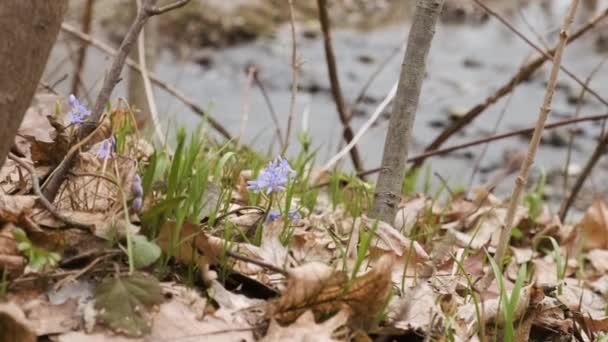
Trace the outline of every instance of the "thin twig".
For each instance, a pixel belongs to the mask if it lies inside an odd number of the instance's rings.
[[[226,255],[234,259],[240,260],[249,263],[253,264],[280,274],[287,276],[287,272],[284,270],[276,266],[269,263],[251,258],[237,253],[229,250],[226,250]]]
[[[571,159],[572,150],[576,134],[574,130],[571,130],[569,137],[568,146],[566,155],[566,159],[563,172],[563,198],[565,198],[568,190],[568,178]],[[577,100],[577,105],[574,117],[579,117],[583,105],[584,97],[586,92],[585,88],[581,88],[581,91]],[[605,57],[599,62],[591,72],[587,78],[585,82],[589,84],[593,78],[602,67],[604,63],[608,60],[608,57]],[[603,137],[603,132],[599,135]]]
[[[257,69],[253,66],[249,66],[247,69],[247,78],[244,91],[243,98],[242,110],[241,115],[241,125],[238,139],[237,140],[237,150],[239,149],[244,138],[245,131],[247,124],[249,116],[250,108],[250,96],[252,85],[254,81],[254,75]]]
[[[297,47],[295,25],[295,17],[293,5],[293,0],[288,0],[290,18],[290,22],[292,43],[292,54],[291,59],[292,75],[291,92],[290,105],[290,109],[288,115],[286,133],[284,141],[284,145],[282,147],[282,154],[284,154],[287,149],[289,145],[290,139],[292,122],[295,110],[296,96],[297,96],[298,86],[299,64],[297,60]]]
[[[546,120],[551,110],[551,105],[560,69],[562,55],[568,39],[568,32],[579,4],[579,0],[573,0],[569,7],[560,32],[560,39],[557,48],[553,57],[553,64],[547,85],[545,96],[543,102],[538,118],[537,124],[530,142],[528,152],[526,158],[521,167],[519,176],[515,179],[515,185],[510,200],[507,212],[498,243],[495,255],[495,259],[501,266],[509,243],[516,211],[527,180],[529,171],[534,161],[537,149],[539,145]],[[484,285],[489,285],[492,279],[491,272],[488,280],[484,281]]]
[[[363,136],[383,112],[387,105],[391,102],[395,95],[397,90],[397,83],[395,83],[385,98],[376,109],[369,119],[365,122],[356,134],[348,143],[345,147],[341,150],[324,165],[322,169],[323,171],[327,171],[330,169],[350,151]],[[364,171],[360,171],[357,175],[361,178],[365,176],[361,173]]]
[[[148,10],[152,16],[159,15],[167,12],[181,7],[185,5],[190,1],[188,0],[178,0],[173,3],[161,7],[157,7],[155,6],[148,9]]]
[[[356,97],[351,109],[351,113],[363,100],[369,88],[373,82],[389,64],[391,60],[395,58],[404,47],[405,44],[395,47],[387,57],[383,60],[381,62],[378,66],[372,73],[364,84]]]
[[[77,57],[76,68],[72,82],[71,91],[75,96],[78,96],[78,87],[81,82],[81,78],[82,72],[86,58],[88,44],[81,44],[78,50]],[[82,19],[82,29],[84,33],[89,34],[91,29],[91,25],[93,14],[93,4],[94,0],[87,0],[84,6],[84,11]]]
[[[487,137],[480,138],[463,143],[437,150],[427,151],[415,156],[408,158],[408,162],[414,162],[435,156],[445,155],[451,152],[486,143],[516,136],[526,135],[531,133],[534,131],[534,127],[527,127],[529,128],[520,129]],[[608,114],[603,114],[599,115],[583,116],[582,117],[566,119],[545,125],[545,130],[552,129],[582,122],[593,121],[602,121],[608,119]],[[365,176],[376,173],[380,171],[382,167],[378,167],[361,172]],[[316,185],[318,187],[322,187],[330,184],[327,182]]]
[[[172,5],[168,5],[160,9],[155,7],[157,0],[145,0],[142,7],[139,10],[135,20],[129,29],[122,42],[115,57],[111,67],[107,75],[93,107],[89,118],[93,123],[97,123],[101,117],[115,87],[120,80],[120,75],[124,66],[128,56],[134,45],[137,38],[148,19],[155,15],[163,13],[165,8],[173,9],[184,5],[187,1],[179,1]],[[52,202],[74,161],[73,155],[59,166],[55,171],[52,177],[47,180],[47,186],[44,190],[44,196]],[[87,136],[97,127],[93,125],[82,125],[79,130],[78,135],[81,139]],[[180,6],[173,6],[178,3]]]
[[[483,145],[482,150],[479,155],[474,162],[473,167],[469,181],[469,189],[472,186],[476,175],[479,170],[481,162],[485,156],[487,152],[489,144],[487,143]],[[515,88],[514,90],[510,92],[495,124],[492,131],[492,135],[495,135],[497,132],[499,127],[503,120],[507,110],[509,108],[510,104],[515,92]]]
[[[566,218],[569,210],[581,189],[584,183],[599,160],[606,151],[608,144],[608,134],[605,134],[598,143],[594,151],[591,156],[588,160],[579,176],[577,178],[569,194],[563,201],[561,204],[559,212],[559,217],[563,223]]]
[[[504,96],[508,94],[518,85],[528,78],[543,65],[545,61],[549,59],[546,55],[541,55],[536,58],[518,70],[516,74],[507,82],[500,87],[495,93],[487,97],[480,103],[469,109],[464,115],[451,125],[445,129],[429,144],[425,147],[425,151],[429,151],[436,150],[452,136],[470,123],[478,116]],[[567,43],[568,44],[579,38],[596,26],[602,20],[608,16],[608,8],[599,15],[592,19],[569,36]],[[413,168],[420,166],[424,159],[415,162]],[[555,48],[547,52],[550,56],[555,53]]]
[[[11,153],[10,152],[8,157],[14,161],[27,170],[30,174],[32,185],[33,190],[39,201],[46,210],[50,213],[57,219],[67,224],[68,226],[84,230],[91,232],[93,227],[92,225],[76,222],[65,216],[58,211],[53,204],[46,199],[42,193],[40,187],[39,179],[33,166],[29,164],[24,160]]]
[[[176,98],[192,110],[196,114],[204,118],[208,121],[211,126],[227,140],[232,140],[233,138],[227,129],[211,116],[201,107],[175,87],[161,80],[158,76],[153,73],[149,73],[149,77],[152,82],[159,87]],[[77,38],[90,44],[105,53],[112,56],[116,56],[118,51],[101,41],[79,31],[72,26],[66,23],[62,23],[61,29]],[[127,58],[126,62],[127,66],[141,73],[142,71],[140,65],[131,59]]]
[[[354,133],[350,125],[351,113],[345,103],[341,88],[337,71],[336,61],[331,38],[331,26],[329,16],[327,9],[327,0],[317,0],[320,22],[323,33],[325,52],[332,95],[343,127],[343,137],[348,146],[353,140]],[[355,144],[352,145],[349,151],[354,168],[358,172],[363,171],[363,164]]]
[[[259,70],[255,69],[254,75],[254,81],[260,90],[262,94],[269,111],[272,120],[275,127],[275,136],[280,146],[283,146],[283,139],[281,129],[278,118],[277,114],[265,88],[263,83],[259,77]]]
[[[158,114],[154,93],[150,81],[146,58],[145,28],[142,28],[138,38],[137,45],[138,59],[141,70],[141,76],[143,83],[147,102],[150,116],[154,127],[155,134],[161,146],[162,146],[170,151],[170,149],[163,133]],[[138,11],[142,8],[142,0],[136,0]]]

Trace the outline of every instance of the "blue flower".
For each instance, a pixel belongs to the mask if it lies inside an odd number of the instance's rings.
[[[138,174],[135,174],[131,187],[131,191],[134,197],[142,197],[143,195],[143,190],[141,178]]]
[[[68,103],[73,109],[68,113],[68,117],[71,124],[80,124],[85,121],[85,118],[91,114],[91,111],[84,106],[72,93],[68,98]]]
[[[105,159],[109,157],[111,154],[116,148],[116,142],[114,136],[111,136],[111,137],[104,140],[97,146],[96,151],[97,156],[101,159]]]
[[[296,221],[301,219],[301,215],[299,213],[296,209],[292,209],[294,210],[290,210],[288,214],[289,218],[293,221]]]
[[[143,203],[143,201],[142,197],[136,197],[132,202],[132,203],[131,207],[136,211],[140,211],[142,207]]]
[[[265,220],[265,222],[266,224],[274,221],[280,218],[281,214],[280,212],[275,210],[271,210],[268,214]]]
[[[251,189],[256,192],[262,192],[264,191],[268,194],[274,191],[284,190],[290,176],[295,176],[295,171],[290,166],[287,160],[284,159],[279,156],[273,161],[269,162],[268,166],[260,171],[257,179],[252,181],[248,181],[248,189]]]

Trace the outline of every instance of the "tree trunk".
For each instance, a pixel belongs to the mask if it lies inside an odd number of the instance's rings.
[[[374,203],[370,216],[392,224],[400,201],[401,188],[405,173],[409,141],[425,73],[426,60],[434,34],[436,23],[441,11],[444,0],[419,0],[416,6],[408,39],[396,96],[394,102],[385,143],[382,162],[374,197]]]
[[[38,0],[2,0],[0,8],[0,123],[0,166],[3,165],[14,140],[15,135],[35,93],[52,47],[56,40],[67,4],[67,0],[42,1]]]

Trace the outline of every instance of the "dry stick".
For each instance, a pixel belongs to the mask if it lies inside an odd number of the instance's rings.
[[[86,58],[87,48],[87,44],[81,44],[80,48],[78,49],[76,66],[76,70],[71,87],[72,91],[71,92],[76,96],[78,96],[78,91],[79,83],[81,83],[81,78],[82,72]],[[84,11],[82,19],[82,29],[84,33],[89,34],[91,30],[91,25],[93,14],[93,4],[94,0],[88,0],[84,6]]]
[[[67,224],[70,228],[72,227],[84,230],[90,232],[93,227],[92,225],[76,222],[65,216],[60,213],[54,206],[54,205],[45,198],[42,193],[40,187],[39,179],[33,166],[28,164],[26,161],[18,157],[10,152],[8,157],[14,161],[27,170],[30,174],[32,184],[33,192],[37,195],[39,200],[43,207],[57,219]]]
[[[225,138],[228,140],[234,139],[227,129],[211,116],[191,99],[175,87],[161,80],[158,76],[153,73],[149,73],[149,79],[157,86],[173,96],[190,108],[194,113],[206,119],[213,128]],[[105,53],[112,56],[116,56],[119,52],[106,44],[90,36],[79,31],[69,24],[63,23],[61,29],[77,38],[90,44]],[[126,62],[127,66],[141,73],[142,71],[140,65],[131,59],[127,58]]]
[[[563,186],[563,198],[566,198],[568,189],[568,177],[570,164],[571,160],[572,148],[574,143],[575,137],[575,132],[571,131],[569,135],[568,148],[567,147],[566,159],[563,172],[564,177]],[[605,57],[599,62],[591,72],[587,78],[585,82],[587,84],[591,83],[590,82],[597,73],[608,59],[608,57]],[[581,92],[580,93],[577,101],[577,105],[574,117],[579,117],[586,91],[585,92],[585,88],[581,88]],[[600,138],[601,136],[604,134],[600,134]]]
[[[469,182],[469,188],[471,188],[475,179],[477,172],[479,171],[480,165],[488,150],[489,144],[484,144],[481,151],[479,155],[475,160],[473,166],[473,170],[470,177]],[[513,89],[510,93],[506,100],[504,105],[494,126],[492,131],[492,135],[495,135],[499,127],[502,122],[507,111],[510,105],[515,92]],[[526,62],[524,61],[522,64]]]
[[[380,173],[378,179],[374,196],[374,201],[370,216],[379,220],[393,223],[400,199],[401,189],[406,167],[408,148],[410,141],[412,127],[417,109],[426,67],[426,61],[435,31],[435,27],[443,5],[444,0],[419,0],[416,6],[409,35],[399,81],[390,119],[384,147]]]
[[[381,73],[388,65],[392,59],[398,55],[400,51],[404,48],[403,43],[401,46],[395,47],[389,55],[383,60],[381,62],[378,66],[372,73],[364,84],[356,97],[351,109],[351,113],[363,100],[369,88],[373,82]]]
[[[585,165],[581,173],[577,178],[573,187],[568,196],[561,204],[559,212],[559,216],[562,222],[564,222],[568,212],[573,203],[581,189],[584,183],[597,163],[601,157],[606,151],[606,147],[608,146],[608,134],[605,134],[602,138],[598,143],[593,153]]]
[[[495,93],[488,97],[482,102],[469,109],[460,119],[442,131],[424,150],[429,151],[437,149],[454,134],[458,132],[470,123],[488,108],[513,90],[518,85],[527,79],[549,59],[546,55],[541,55],[518,70],[518,72],[506,83],[499,88]],[[600,21],[608,16],[608,8],[599,15],[592,19],[573,33],[568,39],[568,44],[576,40],[597,25]],[[413,168],[420,166],[424,160],[423,159],[416,162],[413,166]],[[550,56],[555,53],[555,48],[547,52]]]
[[[330,21],[327,9],[327,4],[326,0],[317,0],[319,14],[319,18],[323,34],[324,45],[327,65],[331,88],[332,93],[343,129],[343,138],[348,145],[353,139],[354,133],[349,123],[351,118],[351,114],[346,105],[342,93],[337,72],[336,61],[331,39],[330,25]],[[349,151],[354,168],[358,172],[363,171],[363,165],[358,151],[355,145]]]
[[[292,79],[291,90],[290,109],[288,115],[286,133],[284,141],[284,145],[282,147],[282,154],[284,154],[287,149],[289,145],[291,132],[291,128],[293,117],[295,110],[295,105],[297,93],[298,89],[297,90],[298,83],[299,65],[297,61],[297,47],[295,27],[295,17],[293,5],[293,0],[288,0],[289,9],[290,17],[290,21],[292,44],[292,57],[291,55]]]
[[[435,156],[444,155],[454,151],[490,142],[504,139],[516,136],[525,135],[533,132],[535,127],[530,127],[487,137],[477,139],[437,150],[427,151],[415,156],[408,158],[408,162],[414,162]],[[552,129],[582,122],[593,121],[602,121],[608,119],[608,114],[597,115],[585,116],[558,121],[550,124],[545,125],[545,130]],[[379,172],[383,168],[380,167],[371,169],[361,172],[365,176]],[[330,183],[322,183],[316,186],[327,186]]]
[[[145,48],[146,50],[145,41],[145,29],[142,27],[141,31],[138,38],[137,43],[138,60],[141,68],[141,77],[143,81],[144,89],[148,105],[149,113],[154,127],[154,131],[160,144],[169,151],[171,151],[163,134],[159,118],[155,99],[152,87],[150,82],[146,59]],[[136,0],[138,11],[142,9],[142,0]]]
[[[354,148],[356,144],[363,136],[384,111],[384,110],[393,99],[396,93],[397,89],[397,83],[395,83],[387,95],[367,121],[363,124],[359,130],[349,143],[333,157],[322,167],[321,172],[329,171],[335,164]],[[358,177],[363,178],[362,171],[357,174]]]
[[[283,141],[281,129],[277,115],[273,105],[263,84],[259,77],[259,72],[256,68],[253,75],[255,84],[257,85],[261,92],[268,108],[272,120],[275,127],[275,136],[280,146],[283,146]]]
[[[250,107],[250,95],[254,77],[256,70],[254,66],[249,66],[247,70],[247,78],[244,91],[243,98],[243,102],[241,116],[241,125],[238,139],[237,140],[237,149],[239,149],[241,145],[244,135],[247,123],[249,117]]]
[[[560,70],[561,60],[568,36],[568,32],[574,17],[579,0],[573,0],[569,7],[560,32],[560,39],[553,58],[553,64],[547,86],[543,104],[540,110],[536,127],[530,142],[528,152],[526,158],[521,167],[520,173],[516,179],[515,184],[510,200],[505,220],[504,226],[502,229],[495,256],[493,256],[501,266],[505,255],[506,250],[509,244],[511,234],[516,211],[519,204],[520,198],[524,190],[529,171],[534,161],[535,155],[540,142],[545,122],[551,110],[551,104],[557,82],[558,75]],[[492,279],[491,272],[484,284],[488,286]]]

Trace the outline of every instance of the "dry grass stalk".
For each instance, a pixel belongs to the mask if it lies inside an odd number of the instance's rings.
[[[512,194],[510,200],[504,226],[502,229],[495,256],[498,263],[502,262],[509,243],[516,211],[521,196],[524,190],[529,171],[534,161],[537,149],[538,148],[546,120],[551,110],[551,105],[560,68],[563,52],[568,40],[568,33],[580,0],[573,0],[566,14],[560,33],[560,39],[553,58],[553,64],[547,86],[542,106],[538,117],[537,124],[530,142],[526,158],[521,166],[520,173],[516,179]]]

